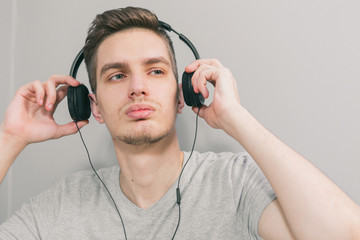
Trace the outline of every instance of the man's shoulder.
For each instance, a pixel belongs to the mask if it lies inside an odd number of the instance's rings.
[[[206,152],[198,152],[194,151],[192,159],[200,164],[207,164],[211,165],[216,164],[223,164],[221,165],[228,164],[239,163],[242,165],[247,163],[252,162],[252,159],[250,155],[246,152],[210,152],[212,151]],[[187,153],[186,156],[189,156],[189,153]]]
[[[253,162],[252,158],[250,156],[247,152],[204,152],[200,153],[195,150],[189,159],[190,154],[185,152],[184,157],[184,161],[189,161],[188,166],[189,169],[185,170],[186,175],[200,176],[204,176],[216,179],[220,176],[224,177],[229,176],[229,177],[236,173],[236,175],[244,173]]]
[[[85,184],[89,186],[93,183],[98,183],[99,179],[98,180],[98,176],[104,181],[110,181],[110,180],[114,174],[119,171],[119,165],[103,168],[96,170],[96,174],[93,169],[87,170],[82,170],[71,174],[62,178],[60,181],[62,184],[74,186],[78,185],[82,186],[81,185]]]
[[[32,197],[28,202],[34,208],[41,208],[44,204],[51,203],[48,207],[50,209],[59,209],[61,205],[68,205],[67,207],[75,205],[80,203],[82,199],[91,199],[99,192],[101,188],[101,184],[99,180],[93,170],[82,170],[63,177],[58,181],[47,189],[36,196]],[[118,171],[118,166],[114,166],[112,167],[102,168],[97,171],[99,175],[106,185],[110,185],[109,182],[113,182],[114,176]]]
[[[31,198],[31,201],[38,201],[39,199],[53,197],[62,197],[83,194],[86,192],[96,192],[100,187],[100,182],[94,171],[90,169],[91,170],[83,170],[64,176],[54,184],[46,190],[42,192],[38,195]],[[97,173],[100,177],[108,186],[109,182],[113,182],[113,177],[119,170],[118,165],[97,170]]]

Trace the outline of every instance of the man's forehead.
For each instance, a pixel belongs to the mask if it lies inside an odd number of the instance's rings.
[[[114,48],[120,49],[125,53],[133,53],[139,54],[149,52],[167,52],[168,48],[165,40],[157,34],[150,30],[146,29],[134,28],[136,29],[130,29],[117,32],[107,37],[99,46],[97,50],[97,55],[102,54],[103,50],[108,54],[115,53],[120,55],[121,53],[117,52],[113,52]]]
[[[140,47],[144,46],[149,47],[152,49],[167,49],[167,42],[158,34],[153,31],[148,29],[138,28],[131,28],[114,33],[110,35],[103,40],[101,44],[99,44],[98,51],[105,48],[109,45],[117,45],[121,43],[123,44],[124,49],[127,49],[131,45]],[[153,47],[152,44],[156,44]]]
[[[165,40],[153,31],[148,29],[136,28],[132,28],[115,33],[106,38],[99,46],[96,55],[97,69],[102,68],[106,64],[118,62],[118,63],[127,64],[131,61],[136,60],[137,62],[141,61],[143,63],[158,62],[162,62],[170,66],[171,66],[170,54],[169,49]]]

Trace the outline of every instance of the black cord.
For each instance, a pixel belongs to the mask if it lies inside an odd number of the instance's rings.
[[[173,240],[176,234],[180,224],[181,216],[181,209],[180,205],[181,201],[180,184],[181,177],[185,168],[187,165],[193,153],[196,141],[198,128],[198,120],[200,109],[200,107],[199,107],[196,118],[196,123],[194,140],[190,154],[181,171],[178,180],[176,192],[178,208],[179,211],[178,216],[178,222],[174,233],[172,237],[172,240]],[[106,190],[111,199],[116,210],[120,218],[124,232],[125,240],[127,240],[127,236],[125,228],[125,225],[120,212],[110,192],[105,184],[101,178],[98,174],[93,165],[91,159],[88,149],[86,145],[79,127],[78,126],[77,121],[75,121],[76,126],[82,142],[87,154],[90,165],[95,174],[102,184]]]
[[[77,124],[77,121],[75,121],[76,126],[78,130],[79,134],[83,144],[88,156],[88,159],[92,169],[106,190],[110,197],[120,218],[122,225],[124,233],[125,239],[126,240],[127,240],[127,236],[125,228],[124,222],[121,215],[119,210],[110,192],[105,184],[98,174],[94,167],[92,163],[88,149],[82,136],[80,129]]]
[[[179,187],[182,174],[190,159],[193,153],[196,141],[198,128],[198,119],[200,110],[200,106],[198,109],[198,111],[196,117],[196,121],[195,134],[193,143],[191,151],[189,156],[183,167],[179,176],[178,181],[176,192],[178,208],[179,212],[178,222],[174,233],[172,239],[173,240],[176,234],[180,224],[181,216],[181,206],[180,208],[181,198],[180,187]]]

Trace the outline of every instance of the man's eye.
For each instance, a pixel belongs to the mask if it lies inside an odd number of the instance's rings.
[[[156,69],[155,71],[154,69],[151,73],[151,74],[156,75],[162,75],[164,72],[162,70]]]
[[[124,75],[122,74],[117,74],[113,76],[109,79],[112,80],[120,80],[124,78]]]

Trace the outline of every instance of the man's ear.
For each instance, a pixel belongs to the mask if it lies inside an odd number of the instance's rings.
[[[182,87],[182,85],[180,82],[179,87],[179,94],[177,106],[178,106],[177,109],[177,113],[180,114],[181,114],[184,107],[184,99]]]
[[[90,100],[91,105],[91,109],[93,116],[98,122],[102,124],[103,122],[104,124],[104,121],[102,117],[101,112],[98,105],[96,97],[97,96],[93,93],[91,93],[88,95]]]

